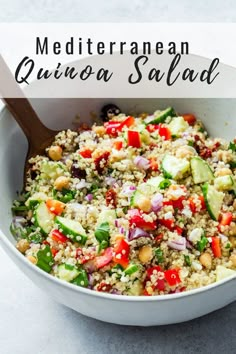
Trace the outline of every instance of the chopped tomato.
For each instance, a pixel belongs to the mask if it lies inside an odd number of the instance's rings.
[[[147,277],[150,281],[150,277],[153,275],[154,271],[159,272],[164,272],[162,268],[159,266],[154,266],[149,268],[148,268],[146,272],[147,272]]]
[[[118,128],[119,128],[121,123],[116,121],[111,121],[109,122],[104,124],[104,125],[106,129],[106,134],[110,135],[111,136],[116,137],[118,134]]]
[[[117,150],[121,150],[123,146],[123,142],[121,141],[114,141],[113,143],[113,147]]]
[[[215,258],[221,258],[222,255],[220,243],[220,239],[217,237],[212,237],[211,247]]]
[[[105,152],[103,153],[94,160],[95,165],[96,169],[99,173],[102,173],[105,166],[107,165],[109,156],[110,156],[110,152]],[[101,161],[103,161],[103,166],[100,165]]]
[[[99,269],[109,264],[112,260],[113,252],[112,253],[112,248],[110,247],[106,249],[105,249],[104,253],[102,253],[104,254],[95,258],[95,262],[98,269]]]
[[[139,132],[135,131],[128,130],[128,146],[134,147],[136,148],[140,148],[141,146],[141,140]]]
[[[154,124],[150,124],[146,126],[146,130],[150,133],[151,133],[159,129],[159,125]]]
[[[150,296],[152,295],[148,293],[147,289],[144,289],[143,294],[145,296]]]
[[[165,276],[165,278],[167,282],[170,286],[174,286],[180,283],[181,281],[179,275],[179,270],[175,269],[169,269],[164,272]]]
[[[120,264],[123,268],[126,268],[128,265],[129,261],[129,257],[130,247],[128,243],[122,238],[119,238],[116,242],[114,248],[114,255],[113,260],[116,264]]]
[[[54,248],[51,248],[51,252],[53,257],[57,256],[56,255],[59,251]]]
[[[178,209],[182,210],[184,208],[183,203],[184,199],[185,201],[185,196],[182,196],[176,200],[171,200],[165,201],[164,200],[163,205],[172,205],[174,209]]]
[[[196,117],[192,114],[186,114],[182,115],[182,116],[186,122],[190,125],[194,125],[196,121]]]
[[[232,223],[233,218],[233,214],[230,212],[224,212],[226,213],[221,213],[220,220],[220,225],[223,226],[230,225],[231,221]]]
[[[118,128],[119,131],[123,131],[121,130],[125,127],[132,127],[130,126],[134,125],[135,121],[135,118],[131,116],[129,116],[122,122],[121,122],[120,126]]]
[[[102,282],[98,285],[97,290],[97,291],[102,292],[109,292],[112,288],[111,284],[108,284],[104,282]]]
[[[55,241],[61,243],[66,243],[68,240],[68,238],[62,233],[58,230],[56,229],[54,229],[51,234],[51,238]]]
[[[174,224],[175,220],[173,219],[158,219],[158,222],[162,225],[166,227],[170,230],[173,230],[174,228]]]
[[[155,158],[151,158],[150,160],[149,158],[150,165],[149,169],[151,169],[151,171],[158,171],[158,166],[157,162]]]
[[[57,215],[61,215],[64,210],[65,206],[65,204],[57,200],[48,199],[46,203],[46,205],[50,212],[52,212],[52,213]]]
[[[156,222],[149,222],[145,221],[143,217],[146,214],[141,214],[141,212],[137,209],[132,209],[128,211],[130,227],[131,226],[135,225],[134,226],[142,228],[148,230],[154,230],[158,227],[157,226]]]
[[[196,197],[191,197],[188,199],[190,208],[192,212],[192,213],[196,213],[197,209],[197,208],[196,201],[195,203],[196,198],[200,201],[201,207],[200,206],[200,211],[206,209],[204,198],[201,194],[200,196]]]
[[[184,230],[180,227],[179,226],[175,226],[174,228],[174,232],[175,231],[180,235],[182,235],[183,231]]]
[[[45,245],[49,245],[50,246],[49,242],[45,240],[44,239],[42,243]]]
[[[162,137],[164,137],[164,140],[170,140],[171,138],[171,132],[168,127],[166,127],[162,125],[160,125],[159,128],[159,135]]]
[[[105,197],[106,201],[106,204],[107,206],[112,205],[110,206],[116,207],[117,201],[116,203],[116,199],[117,193],[113,190],[115,189],[109,189],[106,193]]]
[[[91,158],[92,156],[92,150],[88,149],[85,149],[79,152],[79,153],[82,157],[87,158]]]
[[[159,242],[163,239],[164,235],[165,234],[161,233],[155,237],[155,241],[158,242]]]

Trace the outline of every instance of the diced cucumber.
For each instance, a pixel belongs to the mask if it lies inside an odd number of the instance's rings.
[[[53,227],[54,219],[55,215],[49,211],[49,210],[44,202],[41,202],[36,209],[34,215],[35,220],[35,224],[39,227],[44,235],[47,235],[51,231]]]
[[[154,112],[154,116],[153,120],[149,121],[148,124],[157,124],[165,122],[166,118],[169,117],[175,117],[176,115],[176,113],[172,107],[168,107],[168,108],[162,111],[155,114]]]
[[[99,216],[97,220],[97,225],[99,225],[105,222],[107,222],[111,225],[114,226],[115,219],[117,218],[116,212],[115,210],[105,209],[104,211],[103,209]]]
[[[151,140],[149,132],[145,129],[144,130],[140,132],[140,136],[141,140],[144,144],[149,144]]]
[[[234,276],[232,275],[236,276],[236,271],[225,267],[220,265],[219,264],[216,268],[216,281],[219,281],[229,277]]]
[[[61,230],[63,234],[64,234],[74,241],[79,243],[84,245],[87,239],[86,233],[84,229],[80,223],[74,220],[68,219],[64,217],[57,216],[55,220],[56,224],[59,226],[59,230]]]
[[[211,184],[205,183],[202,187],[203,194],[206,207],[211,218],[216,221],[218,220],[220,212],[223,202],[224,197],[224,193],[217,191],[214,186],[209,185]]]
[[[45,179],[52,179],[54,180],[60,176],[64,175],[66,171],[67,171],[65,166],[61,163],[59,162],[47,161],[43,161],[41,165],[41,177]]]
[[[184,119],[184,118],[180,116],[181,117],[176,117],[172,119],[168,126],[168,127],[170,130],[172,135],[177,136],[178,136],[183,132],[187,130],[189,126],[188,124]]]
[[[35,206],[37,202],[38,203],[44,201],[45,201],[49,198],[48,197],[45,193],[41,192],[37,192],[32,195],[32,196],[28,198],[25,204],[27,207],[31,208]]]
[[[233,190],[234,188],[234,180],[232,176],[230,175],[226,175],[224,176],[220,176],[215,178],[214,181],[214,185],[216,189],[220,191],[224,191]]]
[[[165,179],[161,176],[155,176],[157,177],[153,177],[147,180],[146,184],[147,182],[147,184],[152,186],[155,187],[155,190],[159,190],[159,187],[160,183]]]
[[[62,264],[58,266],[58,278],[60,278],[62,280],[69,282],[73,281],[79,274],[80,272],[78,268],[73,265],[67,264]]]
[[[176,180],[179,179],[183,178],[186,173],[190,170],[190,165],[187,159],[183,158],[181,159],[171,155],[165,155],[165,157],[163,158],[161,167],[164,175],[167,178],[172,178]]]
[[[154,194],[156,190],[156,189],[153,185],[149,183],[145,182],[138,185],[136,192],[137,191],[145,195],[146,196],[150,196]]]
[[[207,162],[199,157],[192,157],[190,162],[192,174],[193,176],[193,180],[195,184],[203,183],[204,182],[211,181],[214,179],[214,175],[210,167]]]
[[[136,130],[141,133],[142,131],[146,130],[146,125],[144,124],[138,124],[140,125],[136,126],[135,130]]]
[[[135,296],[141,295],[141,293],[143,289],[141,281],[137,279],[137,280],[134,281],[129,289],[127,289],[127,293],[130,295]]]
[[[126,275],[130,275],[135,273],[139,270],[139,266],[135,264],[131,264],[124,270],[124,274]]]
[[[133,207],[139,207],[140,203],[142,203],[142,200],[146,200],[146,198],[145,194],[144,194],[138,190],[136,190],[133,194],[130,201],[130,205]]]
[[[70,282],[78,286],[85,287],[87,287],[89,285],[88,276],[85,270],[84,269],[80,269],[79,275],[74,279]]]

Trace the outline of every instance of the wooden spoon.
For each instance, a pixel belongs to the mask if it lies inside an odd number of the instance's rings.
[[[46,147],[50,146],[58,132],[50,129],[43,125],[30,103],[28,99],[24,96],[23,92],[15,80],[10,70],[0,54],[0,88],[1,98],[4,102],[11,113],[23,131],[28,141],[28,150],[25,162],[24,171],[24,185],[26,182],[27,172],[29,169],[30,165],[28,161],[30,158],[44,153]],[[18,98],[7,98],[6,95],[9,95],[9,92]]]

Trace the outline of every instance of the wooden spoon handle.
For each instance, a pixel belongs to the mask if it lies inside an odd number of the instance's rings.
[[[18,123],[27,137],[29,144],[31,148],[35,149],[43,144],[55,134],[54,132],[43,125],[30,103],[19,86],[16,82],[10,70],[0,54],[0,91],[2,99],[5,103],[15,119]],[[15,98],[8,98],[10,92]]]

